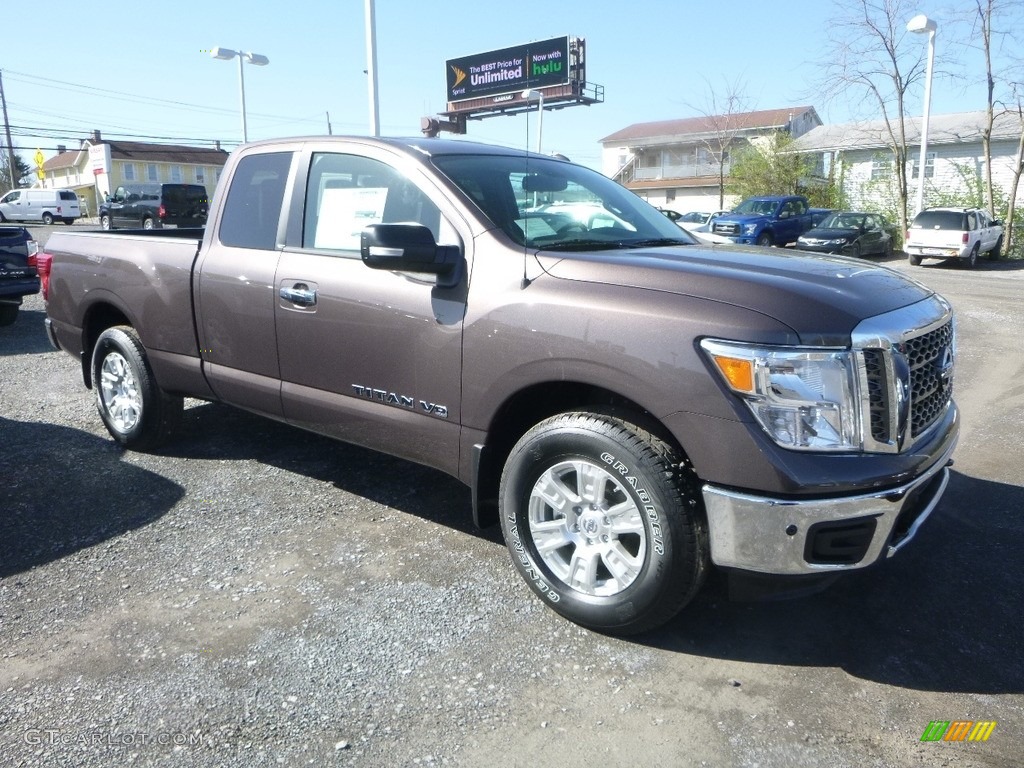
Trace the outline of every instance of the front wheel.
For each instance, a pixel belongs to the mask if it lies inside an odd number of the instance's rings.
[[[514,563],[531,588],[556,612],[586,628],[617,635],[635,634],[657,627],[670,619],[698,592],[708,567],[709,551],[698,479],[669,445],[634,424],[602,415],[575,412],[558,415],[536,425],[521,438],[509,455],[500,483],[500,514],[503,533]]]
[[[93,350],[92,361],[93,384],[97,394],[97,403],[100,416],[113,438],[124,447],[139,450],[154,448],[169,435],[181,417],[183,410],[183,398],[168,395],[159,388],[152,372],[145,349],[134,329],[128,326],[116,326],[107,329],[99,337]]]
[[[765,247],[773,245],[773,239],[771,233],[765,232],[758,236],[756,243],[759,246],[765,246]]]
[[[147,216],[142,223],[143,229],[148,230],[152,230],[156,227],[153,219]]]
[[[55,218],[48,212],[44,212],[42,216],[42,223],[47,226],[52,225]]]
[[[112,222],[111,217],[107,214],[103,214],[100,218],[100,225],[102,230],[112,230]]]

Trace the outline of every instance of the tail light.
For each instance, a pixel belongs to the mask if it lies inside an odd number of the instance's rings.
[[[29,260],[35,259],[37,268],[41,283],[41,290],[44,301],[48,300],[48,295],[53,255],[46,252],[40,252]]]
[[[969,233],[965,231],[962,235],[962,243],[966,245],[969,241]]]
[[[158,218],[163,219],[167,216],[165,205],[161,204],[158,209]]]
[[[61,206],[57,206],[56,208],[56,212],[58,215],[61,214],[62,210]]]

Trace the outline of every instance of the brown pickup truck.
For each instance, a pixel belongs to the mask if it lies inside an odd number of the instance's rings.
[[[953,397],[954,327],[950,305],[927,288],[879,265],[774,249],[700,245],[649,204],[599,174],[564,160],[462,141],[323,137],[254,143],[237,149],[224,170],[205,230],[52,234],[41,261],[51,341],[80,360],[85,383],[96,390],[100,416],[116,441],[129,448],[152,449],[175,427],[185,396],[220,401],[313,431],[439,468],[469,485],[477,524],[500,523],[514,563],[532,589],[553,609],[581,625],[617,635],[644,631],[670,619],[695,595],[710,567],[801,583],[874,564],[907,543],[941,498],[959,429]]]

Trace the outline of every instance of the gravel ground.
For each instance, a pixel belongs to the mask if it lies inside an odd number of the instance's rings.
[[[688,610],[663,630],[629,641],[604,637],[568,624],[536,601],[516,576],[497,531],[471,528],[468,491],[456,481],[424,468],[310,435],[219,405],[190,401],[180,438],[155,454],[124,453],[107,438],[75,362],[45,341],[42,300],[31,297],[17,323],[0,334],[0,765],[325,766],[535,765],[674,766],[1017,766],[1024,746],[1024,573],[1020,557],[1024,407],[1022,271],[966,271],[940,268],[913,272],[953,298],[960,316],[961,354],[958,384],[965,427],[948,496],[913,545],[883,567],[849,577],[818,596],[778,603],[730,603],[723,580],[714,579]],[[930,720],[996,720],[998,725],[986,743],[921,743]]]

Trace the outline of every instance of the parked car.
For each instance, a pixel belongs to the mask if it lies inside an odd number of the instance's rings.
[[[691,233],[702,232],[711,232],[711,229],[715,221],[722,216],[732,212],[729,210],[718,210],[708,214],[698,214],[702,216],[706,215],[707,217],[702,223],[693,225],[687,228]]]
[[[682,214],[677,211],[670,209],[658,208],[658,210],[672,221],[678,224],[683,220],[684,214]]]
[[[38,248],[29,231],[23,227],[3,226],[0,230],[0,326],[6,326],[14,323],[24,296],[38,293],[40,289],[40,280],[38,275],[36,261]]]
[[[72,189],[21,189],[8,191],[0,200],[0,222],[9,221],[16,222],[39,221],[46,225],[50,225],[56,221],[60,221],[69,226],[81,215],[79,198]]]
[[[1001,253],[1004,232],[1001,221],[989,218],[987,211],[975,208],[928,208],[919,212],[908,229],[905,247],[911,265],[920,265],[923,258],[958,259],[973,269],[980,254],[987,253],[992,260],[998,259]]]
[[[712,224],[711,232],[730,238],[735,243],[765,246],[784,246],[797,240],[800,235],[816,226],[831,210],[811,208],[806,197],[792,195],[788,196],[760,196],[746,199],[730,213],[719,218]]]
[[[804,250],[861,257],[871,254],[880,254],[891,257],[893,250],[893,239],[890,226],[881,214],[848,211],[834,213],[826,217],[819,225],[800,236],[797,241],[797,247]]]
[[[514,565],[545,605],[585,627],[618,635],[645,631],[668,621],[694,596],[712,565],[778,588],[803,589],[888,559],[910,541],[943,495],[960,422],[953,396],[955,327],[951,305],[926,286],[884,267],[796,252],[701,245],[639,197],[592,169],[514,149],[438,138],[384,139],[333,137],[270,140],[244,145],[231,154],[206,229],[131,233],[54,232],[40,257],[49,340],[72,356],[112,438],[127,448],[153,449],[181,422],[184,396],[215,400],[439,469],[466,481],[475,522],[500,525]],[[565,197],[541,211],[523,209],[519,193]],[[390,557],[401,558],[407,542],[395,540]],[[461,556],[440,547],[436,557]]]
[[[197,184],[167,183],[142,183],[119,186],[100,207],[99,216],[102,229],[107,230],[122,227],[153,229],[165,227],[200,227],[205,225],[209,203],[205,187]]]

